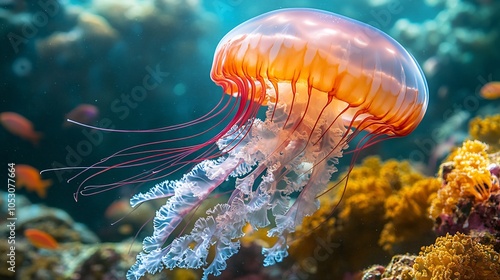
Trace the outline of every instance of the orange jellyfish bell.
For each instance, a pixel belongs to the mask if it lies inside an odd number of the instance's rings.
[[[360,22],[328,12],[310,9],[285,9],[270,12],[245,22],[228,33],[217,46],[211,73],[212,80],[235,98],[227,103],[222,101],[231,98],[225,94],[212,114],[221,117],[219,123],[228,120],[228,125],[206,142],[181,148],[159,148],[148,151],[139,150],[146,146],[185,141],[184,137],[134,146],[118,152],[83,171],[98,169],[97,175],[114,168],[118,169],[140,167],[141,172],[117,183],[87,186],[80,190],[80,194],[90,194],[132,183],[143,183],[154,176],[165,177],[177,171],[177,167],[195,163],[194,167],[179,180],[167,180],[156,185],[146,192],[137,194],[130,201],[132,208],[152,199],[166,198],[166,203],[155,213],[153,234],[144,239],[143,250],[127,274],[127,279],[138,279],[146,273],[155,273],[165,268],[204,268],[203,280],[211,274],[219,275],[226,266],[226,260],[238,251],[244,228],[269,228],[268,235],[278,240],[268,248],[263,248],[264,264],[269,265],[282,261],[287,255],[287,238],[302,221],[305,216],[313,214],[319,207],[318,195],[324,192],[340,158],[351,140],[361,131],[369,132],[354,151],[382,138],[404,136],[412,132],[423,118],[428,102],[428,91],[423,73],[414,59],[402,46],[381,31]],[[233,176],[234,189],[226,203],[218,204],[195,222],[191,231],[175,238],[171,235],[184,219],[191,218],[202,202],[210,198],[220,185]],[[158,132],[182,129],[188,126],[203,125],[205,130],[215,129],[204,121],[213,120],[210,113],[185,124],[141,132]],[[137,155],[145,156],[110,166],[103,166],[113,159],[121,159]],[[263,105],[267,106],[266,119],[260,120],[256,114]],[[141,170],[150,164],[156,164],[148,173]]]
[[[249,100],[253,100],[261,104],[287,102],[291,104],[301,100],[309,102],[309,106],[339,114],[341,119],[347,127],[354,127],[379,134],[384,133],[391,136],[403,136],[412,132],[422,120],[428,104],[428,89],[422,70],[412,56],[396,41],[384,33],[366,24],[329,12],[310,9],[286,9],[268,13],[247,21],[231,31],[220,41],[215,54],[211,76],[215,83],[223,87],[225,92]]]

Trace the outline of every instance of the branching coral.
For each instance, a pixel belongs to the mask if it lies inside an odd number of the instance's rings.
[[[477,117],[470,121],[469,126],[469,132],[472,138],[483,142],[489,145],[491,152],[495,152],[500,150],[500,114],[496,115],[490,116],[483,118]]]
[[[344,272],[353,272],[361,269],[376,260],[378,261],[389,258],[387,253],[393,251],[400,252],[413,251],[417,252],[426,241],[425,237],[432,236],[432,221],[428,217],[429,198],[436,192],[440,184],[436,179],[428,179],[413,170],[409,162],[392,160],[382,162],[376,157],[369,157],[363,161],[362,165],[354,167],[350,173],[348,183],[344,192],[344,181],[339,182],[336,190],[326,194],[320,198],[322,207],[314,215],[306,218],[296,234],[297,241],[292,244],[290,253],[301,265],[302,272],[314,273],[318,275],[329,275],[334,279],[341,279]]]
[[[413,274],[415,280],[466,279],[500,279],[500,254],[494,251],[491,246],[481,244],[470,236],[459,233],[455,235],[447,235],[443,237],[439,237],[433,245],[423,248],[423,250],[415,260],[413,267],[414,271]]]

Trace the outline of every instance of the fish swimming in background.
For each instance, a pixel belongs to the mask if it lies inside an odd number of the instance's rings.
[[[65,117],[65,122],[63,123],[63,127],[67,128],[75,125],[71,122],[67,122],[66,119],[70,119],[79,123],[87,124],[91,124],[98,116],[99,115],[99,111],[97,107],[93,105],[87,104],[81,104],[69,112]]]
[[[24,235],[32,245],[36,247],[41,249],[45,249],[54,250],[59,248],[59,243],[49,234],[43,231],[36,229],[27,229],[24,231]]]
[[[42,180],[40,174],[39,170],[31,166],[22,164],[18,164],[15,166],[16,180],[16,184],[18,188],[25,187],[29,191],[33,191],[37,193],[39,197],[44,198],[46,197],[46,192],[48,187],[52,186],[52,180],[48,179],[46,180]]]
[[[489,82],[483,86],[480,90],[480,95],[485,99],[492,100],[500,98],[500,82],[496,81],[492,82]]]
[[[30,121],[21,115],[13,112],[2,112],[0,115],[0,122],[4,128],[13,134],[19,137],[29,141],[33,143],[33,145],[38,145],[40,138],[41,140],[42,134],[34,130],[33,125]]]

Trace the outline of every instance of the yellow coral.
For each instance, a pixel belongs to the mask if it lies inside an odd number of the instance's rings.
[[[447,235],[443,237],[439,237],[433,245],[423,248],[418,257],[415,259],[413,276],[415,280],[436,280],[469,279],[483,279],[496,280],[500,279],[500,254],[494,250],[492,246],[481,244],[468,235],[459,233],[455,235]]]
[[[376,213],[380,213],[382,219],[384,216],[384,206],[386,199],[396,192],[397,192],[405,186],[410,186],[419,180],[424,179],[422,175],[414,171],[409,163],[405,161],[401,162],[394,160],[388,160],[383,164],[378,157],[369,157],[364,160],[362,165],[354,167],[350,174],[347,188],[344,195],[344,199],[339,218],[346,220],[351,220],[354,218],[366,219],[366,215],[372,215]]]
[[[477,117],[470,121],[469,126],[469,133],[473,139],[476,139],[485,143],[489,145],[491,151],[496,151],[500,150],[500,114],[496,115],[490,116],[483,118]]]
[[[387,221],[380,236],[379,243],[387,252],[393,252],[393,244],[413,243],[428,237],[429,239],[434,237],[430,230],[433,225],[433,221],[427,217],[429,216],[428,209],[432,198],[440,187],[440,182],[434,178],[429,178],[420,180],[411,185],[404,186],[400,191],[388,197],[385,203],[385,216]]]
[[[476,203],[488,199],[490,193],[498,188],[498,183],[494,181],[488,167],[491,163],[487,152],[488,146],[480,141],[475,140],[464,142],[462,147],[453,152],[448,158],[448,162],[451,166],[451,171],[444,177],[444,186],[439,190],[436,199],[432,200],[431,211],[431,215],[434,219],[442,213],[452,214],[455,208],[460,199],[470,198]]]
[[[429,197],[435,193],[440,184],[437,180],[424,178],[421,174],[414,171],[409,162],[403,161],[390,160],[383,162],[377,157],[367,157],[360,166],[355,166],[349,175],[348,184],[344,190],[345,181],[332,183],[332,187],[337,184],[336,189],[320,197],[321,207],[316,213],[305,219],[294,235],[296,241],[291,244],[290,253],[303,271],[320,275],[328,275],[333,279],[341,279],[344,273],[360,270],[375,261],[382,261],[388,258],[387,250],[402,252],[413,249],[416,253],[423,243],[422,238],[415,238],[420,234],[427,236],[432,234],[432,222],[428,217]]]

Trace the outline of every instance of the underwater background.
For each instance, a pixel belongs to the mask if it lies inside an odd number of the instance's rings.
[[[209,77],[215,49],[220,39],[235,26],[260,14],[280,8],[307,7],[330,11],[370,24],[392,36],[415,57],[424,71],[429,87],[429,108],[419,127],[408,136],[379,143],[364,150],[352,172],[340,205],[340,193],[333,191],[322,199],[322,208],[297,230],[297,241],[291,245],[289,257],[281,264],[263,268],[259,245],[271,241],[263,232],[250,232],[242,242],[244,247],[229,263],[221,279],[362,279],[363,269],[369,268],[363,279],[463,279],[475,271],[474,279],[500,279],[500,194],[498,190],[500,134],[500,80],[500,2],[493,0],[382,0],[316,1],[170,0],[34,1],[0,0],[0,147],[5,176],[13,162],[24,182],[16,187],[15,274],[8,270],[10,244],[8,182],[1,188],[0,279],[122,279],[140,249],[140,241],[151,232],[151,222],[158,205],[143,207],[129,215],[128,201],[140,186],[128,186],[75,200],[73,196],[84,177],[66,182],[81,170],[72,167],[89,166],[117,151],[130,146],[175,137],[172,133],[135,133],[107,132],[66,122],[67,118],[98,127],[128,130],[145,130],[187,122],[208,112],[216,105],[223,92]],[[446,266],[442,271],[452,271],[452,276],[431,276],[437,264],[424,257],[434,253],[442,260],[477,255],[483,264]],[[173,270],[144,279],[161,279],[167,275],[175,279],[196,279],[201,277],[197,270]],[[415,255],[434,242],[416,259],[406,254],[395,259],[401,266],[398,276],[387,276],[387,265],[394,255],[407,253]],[[342,177],[349,167],[349,160],[343,160],[332,181]],[[446,242],[462,243],[462,253],[446,251]],[[30,173],[30,167],[38,170],[57,169],[41,173],[41,179]],[[144,77],[153,77],[154,83],[146,85]],[[187,170],[180,170],[172,178],[179,178]],[[39,229],[32,238],[27,229]]]

